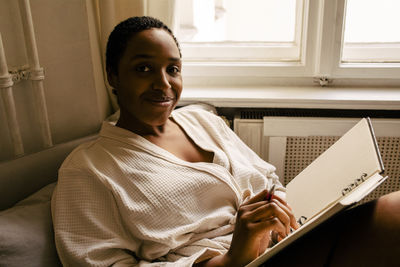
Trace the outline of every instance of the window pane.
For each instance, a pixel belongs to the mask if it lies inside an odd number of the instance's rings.
[[[400,10],[400,1],[396,0],[347,0],[346,5],[346,14],[344,30],[344,44],[342,54],[342,62],[377,63],[396,63],[400,62],[400,17],[398,13]]]
[[[347,0],[345,27],[344,39],[345,43],[352,42],[400,42],[400,32],[399,28],[400,24],[400,18],[399,14],[400,10],[400,1],[396,0]]]
[[[296,18],[296,0],[191,0],[180,0],[180,28],[177,34],[179,39],[184,42],[265,42],[295,42]]]

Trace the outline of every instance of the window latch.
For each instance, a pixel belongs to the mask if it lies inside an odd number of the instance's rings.
[[[332,78],[331,80],[328,76],[316,76],[318,77],[314,77],[313,80],[314,83],[318,83],[321,87],[329,86],[327,85],[332,82]]]

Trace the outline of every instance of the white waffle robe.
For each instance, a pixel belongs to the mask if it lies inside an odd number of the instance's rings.
[[[226,252],[230,245],[237,209],[244,199],[266,188],[270,188],[273,183],[278,184],[278,190],[284,192],[284,188],[280,185],[273,166],[263,161],[236,136],[220,117],[203,110],[182,109],[174,110],[172,117],[195,143],[204,150],[214,152],[213,163],[192,163],[183,160],[134,133],[116,126],[108,122],[104,122],[98,139],[80,146],[71,153],[60,168],[58,183],[52,199],[52,210],[57,250],[64,266],[190,266],[194,263]]]

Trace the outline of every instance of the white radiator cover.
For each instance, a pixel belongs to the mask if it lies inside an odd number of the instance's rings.
[[[276,167],[281,182],[285,185],[328,148],[342,135],[360,120],[357,118],[332,118],[310,117],[265,117],[262,119],[248,119],[234,118],[234,131],[242,140],[262,158]],[[400,119],[371,119],[382,157],[385,167],[385,172],[389,177],[386,182],[371,194],[365,201],[372,199],[384,194],[398,190],[400,190]]]

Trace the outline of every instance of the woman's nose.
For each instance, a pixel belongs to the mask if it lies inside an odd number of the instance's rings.
[[[168,77],[169,79],[167,72],[163,70],[160,70],[155,76],[154,84],[153,85],[153,89],[157,89],[162,90],[170,89],[171,87],[170,83]]]

